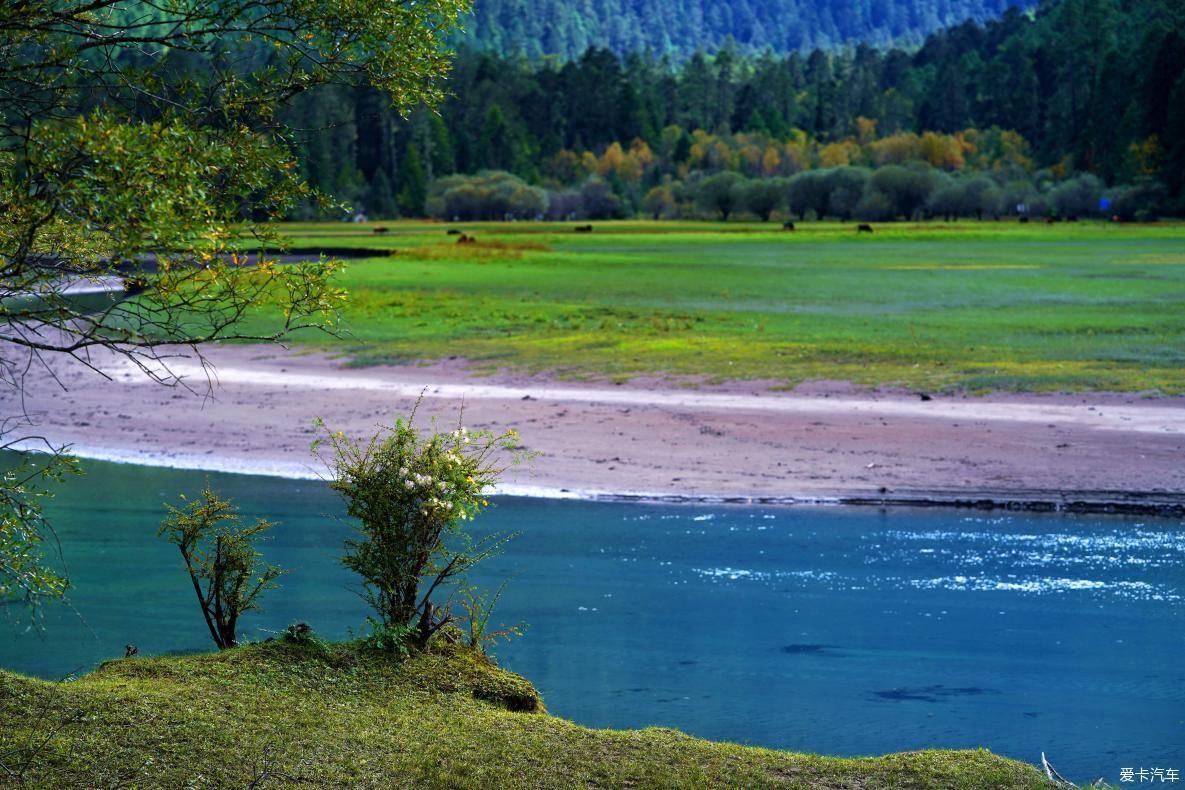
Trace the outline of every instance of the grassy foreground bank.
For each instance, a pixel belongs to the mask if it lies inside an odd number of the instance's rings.
[[[574,233],[575,223],[395,223],[285,225],[281,230],[301,249],[365,248],[390,255],[348,262],[340,281],[349,293],[341,339],[313,333],[297,340],[368,363],[399,362],[460,356],[480,365],[615,379],[661,374],[798,382],[820,378],[941,390],[1085,390],[1185,392],[1185,224],[961,222],[875,225],[873,233],[858,233],[854,224],[809,221],[786,233],[774,222],[595,222],[593,232]],[[459,244],[450,229],[476,236],[476,243]]]
[[[281,641],[199,656],[126,659],[109,663],[75,682],[50,683],[0,671],[0,785],[24,783],[28,787],[121,786],[204,787],[208,786],[557,787],[573,786],[891,788],[1019,788],[1048,786],[1036,768],[983,751],[926,751],[860,759],[828,758],[703,741],[672,730],[610,731],[588,729],[548,715],[531,684],[464,651],[418,656],[402,663],[353,645],[293,644]]]

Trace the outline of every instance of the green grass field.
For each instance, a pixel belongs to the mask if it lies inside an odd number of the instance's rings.
[[[573,233],[574,223],[459,224],[479,242],[460,246],[441,223],[404,223],[291,225],[283,228],[296,248],[359,247],[394,250],[390,257],[348,262],[341,283],[351,292],[342,339],[306,334],[297,341],[344,352],[361,364],[461,356],[483,366],[553,371],[565,376],[621,379],[648,374],[700,375],[712,379],[770,379],[789,384],[820,378],[938,390],[1111,390],[1185,393],[1185,224],[1128,225],[979,222],[877,225],[874,234],[858,234],[853,224],[807,223],[791,234],[774,223],[598,222],[593,233]],[[381,224],[391,228],[386,235],[371,230]]]
[[[577,787],[1026,788],[1049,787],[1036,768],[982,751],[922,751],[862,759],[832,758],[708,742],[670,730],[613,731],[588,729],[540,712],[522,712],[539,701],[529,683],[461,650],[418,656],[401,663],[354,645],[294,645],[282,641],[198,656],[131,659],[113,662],[73,683],[47,683],[0,670],[0,786],[43,787]]]

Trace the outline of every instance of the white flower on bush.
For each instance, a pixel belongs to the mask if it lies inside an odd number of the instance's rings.
[[[347,499],[350,516],[359,520],[359,536],[347,544],[346,566],[363,576],[368,598],[385,624],[405,625],[416,619],[421,595],[389,596],[385,591],[416,588],[426,570],[422,557],[445,558],[444,569],[468,567],[467,563],[447,563],[452,548],[444,544],[446,534],[473,520],[489,503],[482,493],[494,484],[503,469],[504,452],[514,464],[526,455],[518,452],[513,431],[497,434],[483,429],[472,433],[457,423],[451,433],[420,433],[409,421],[398,420],[363,443],[352,442],[342,432],[328,432],[327,438],[335,454],[329,464],[335,476],[330,486]],[[397,500],[397,507],[385,506],[392,499]]]

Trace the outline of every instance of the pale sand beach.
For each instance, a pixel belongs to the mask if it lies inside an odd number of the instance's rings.
[[[1134,394],[1090,393],[969,396],[859,390],[843,383],[815,382],[778,392],[771,382],[740,381],[717,385],[664,379],[573,382],[507,372],[476,376],[462,360],[416,365],[349,368],[344,360],[268,346],[225,346],[205,348],[214,379],[212,390],[197,358],[175,359],[170,365],[193,389],[160,386],[127,362],[110,360],[101,364],[110,381],[83,366],[58,364],[52,376],[34,367],[27,378],[25,407],[37,418],[36,434],[86,457],[189,468],[303,477],[324,476],[326,467],[309,452],[317,416],[331,428],[362,438],[410,411],[423,392],[417,423],[427,427],[434,416],[442,430],[455,428],[461,406],[469,429],[516,429],[534,459],[507,472],[501,493],[553,496],[822,501],[1053,503],[1185,503],[1185,398],[1149,398]],[[8,414],[20,405],[2,404]]]

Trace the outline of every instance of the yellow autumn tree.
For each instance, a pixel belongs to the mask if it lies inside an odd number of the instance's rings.
[[[777,175],[780,171],[783,159],[777,147],[772,144],[767,144],[762,154],[760,167],[760,171],[763,176],[770,176]]]
[[[877,119],[873,119],[862,116],[857,116],[854,120],[857,141],[862,146],[866,146],[876,138]]]
[[[891,164],[901,164],[922,158],[921,151],[921,141],[917,134],[910,132],[905,132],[884,137],[869,144],[868,148],[873,164],[880,166]]]
[[[962,169],[965,163],[962,146],[959,140],[950,135],[927,131],[922,134],[920,141],[920,148],[921,158],[934,167],[949,171],[957,171]]]
[[[827,168],[851,165],[853,158],[859,154],[860,148],[855,141],[850,138],[845,139],[825,145],[819,150],[820,164]]]

